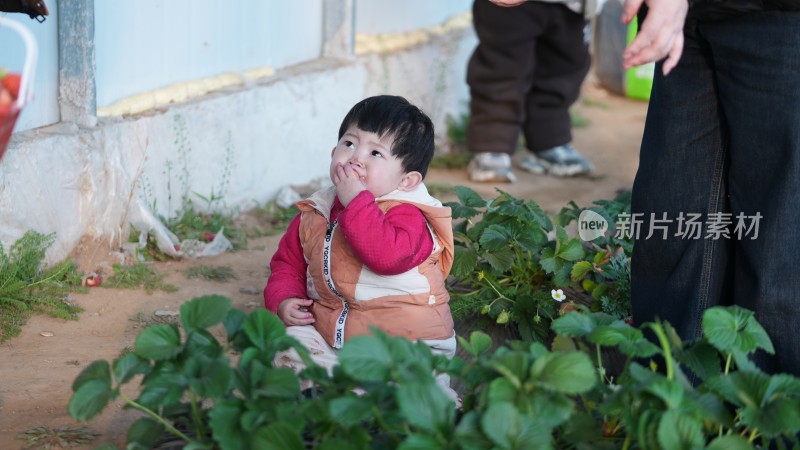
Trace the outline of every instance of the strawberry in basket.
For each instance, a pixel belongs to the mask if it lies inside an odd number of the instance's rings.
[[[2,157],[12,133],[15,123],[20,111],[17,105],[17,100],[21,82],[21,76],[17,73],[10,73],[0,69],[0,157]]]
[[[3,90],[9,93],[15,101],[18,96],[21,83],[21,75],[17,73],[10,73],[0,70],[0,84]]]

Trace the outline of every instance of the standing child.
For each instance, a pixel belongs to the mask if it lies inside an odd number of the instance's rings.
[[[425,342],[434,352],[451,357],[455,354],[456,342],[445,282],[453,261],[451,211],[430,195],[422,181],[434,152],[433,123],[421,110],[401,97],[382,95],[361,100],[347,113],[339,129],[339,140],[331,154],[330,175],[334,186],[317,192],[297,205],[301,211],[291,222],[270,263],[271,272],[265,291],[266,307],[277,314],[287,326],[287,332],[306,346],[317,363],[329,369],[337,363],[337,350],[351,337],[369,333],[372,325],[392,335]],[[302,363],[294,352],[279,357],[278,363],[300,370]],[[436,379],[453,399],[457,400],[446,375],[440,374]]]

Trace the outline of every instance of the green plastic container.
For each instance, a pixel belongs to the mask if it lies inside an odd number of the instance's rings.
[[[651,62],[643,65],[630,68],[625,71],[624,78],[624,92],[627,97],[642,100],[649,100],[652,87],[655,67],[655,63]],[[627,44],[629,45],[635,37],[638,31],[637,20],[632,20],[628,27],[627,34]]]

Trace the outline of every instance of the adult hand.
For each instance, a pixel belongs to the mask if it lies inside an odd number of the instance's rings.
[[[496,5],[506,7],[514,7],[526,2],[528,0],[489,0]]]
[[[681,56],[684,42],[683,28],[688,9],[688,0],[626,0],[623,9],[622,22],[626,24],[633,20],[644,2],[648,4],[649,10],[644,21],[640,27],[639,33],[623,53],[623,67],[627,69],[638,65],[660,60],[666,56],[667,58],[663,65],[663,74],[667,75],[677,64]]]
[[[313,304],[313,300],[309,299],[291,298],[287,298],[280,302],[276,311],[279,318],[288,326],[293,326],[308,325],[314,323],[315,319],[309,309]]]
[[[363,179],[363,174],[359,173],[360,168],[353,164],[339,164],[334,173],[332,179],[333,183],[336,187],[337,195],[342,205],[346,207],[358,194],[366,189]]]

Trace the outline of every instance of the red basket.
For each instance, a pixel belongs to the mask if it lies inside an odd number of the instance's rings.
[[[20,113],[25,105],[29,102],[32,97],[31,88],[33,84],[33,78],[35,70],[35,66],[38,50],[35,39],[29,30],[19,23],[0,16],[0,27],[7,27],[18,33],[25,45],[26,51],[26,55],[20,82],[20,89],[16,100],[9,111],[5,113],[0,112],[0,159],[4,155],[13,132],[15,125]]]

